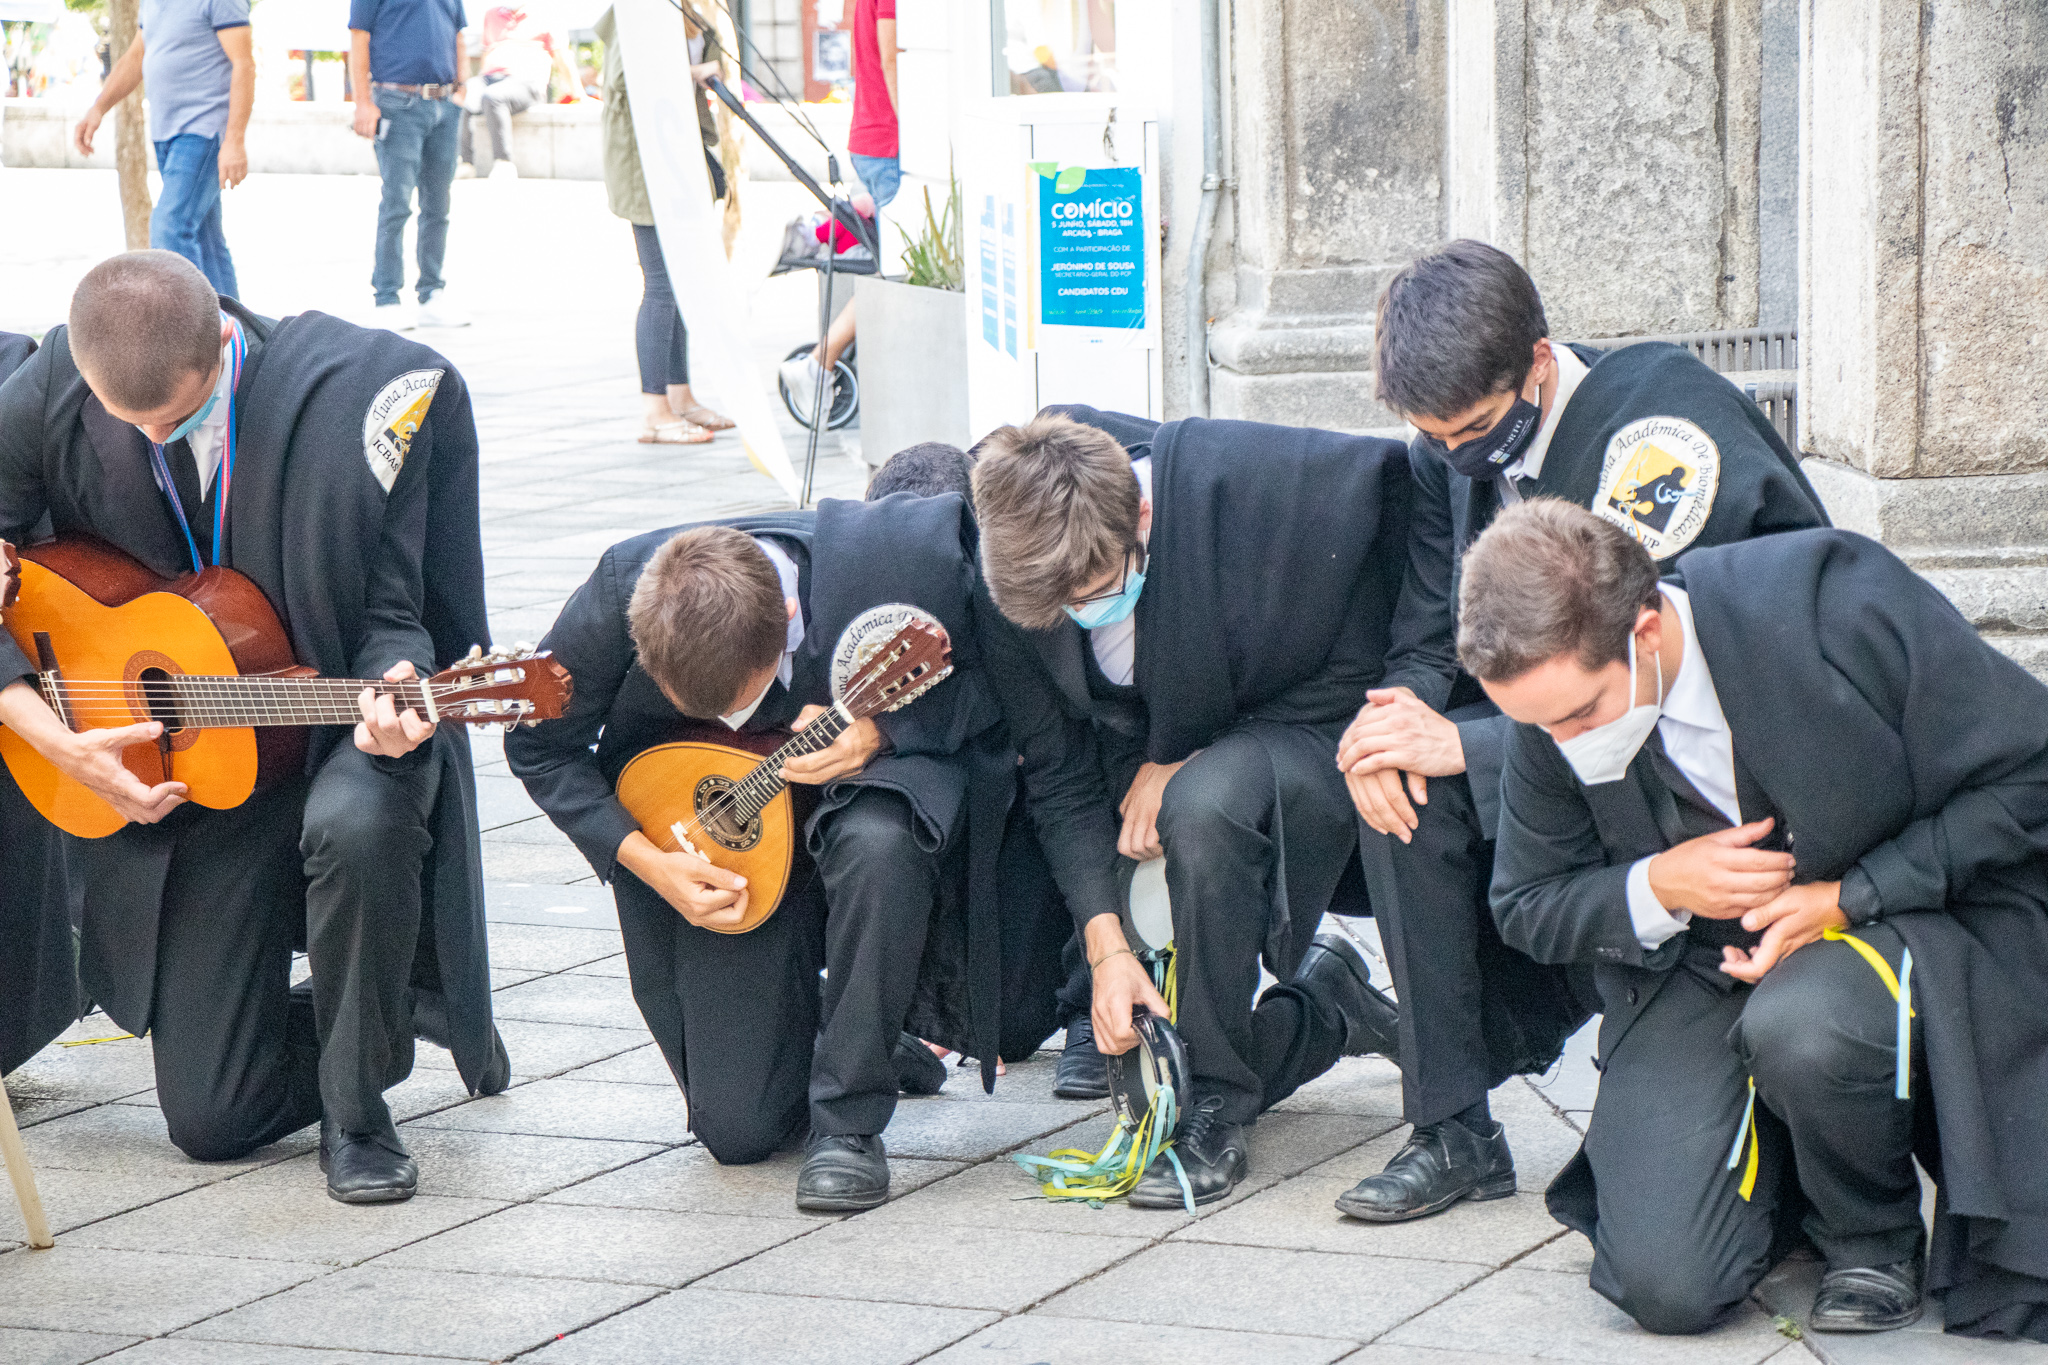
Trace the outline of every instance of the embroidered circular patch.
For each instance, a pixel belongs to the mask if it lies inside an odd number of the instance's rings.
[[[1721,458],[1716,443],[1701,427],[1683,418],[1661,415],[1642,418],[1621,428],[1608,443],[1591,511],[1631,533],[1657,559],[1669,558],[1690,546],[1709,517],[1718,485]]]
[[[372,472],[387,493],[391,490],[409,451],[410,444],[430,407],[444,372],[436,369],[423,369],[404,373],[384,385],[370,404],[365,417],[363,437],[365,457]]]

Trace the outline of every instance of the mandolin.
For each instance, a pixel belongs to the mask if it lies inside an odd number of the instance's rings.
[[[366,687],[434,722],[528,724],[559,716],[573,686],[562,666],[525,648],[486,654],[481,649],[430,678],[398,682],[320,677],[294,662],[287,636],[263,591],[243,575],[219,566],[167,580],[103,542],[67,536],[21,552],[0,541],[0,612],[10,636],[39,665],[33,683],[58,717],[76,731],[163,722],[161,738],[123,750],[123,764],[149,786],[172,780],[187,784],[189,801],[214,809],[233,808],[270,783],[303,769],[307,726],[356,724],[361,718],[357,698]],[[79,837],[102,838],[125,826],[124,817],[1,726],[0,757],[31,804],[55,826]]]
[[[786,760],[825,749],[856,721],[906,706],[952,672],[949,636],[940,621],[913,606],[892,603],[869,610],[849,625],[834,648],[834,705],[793,735],[745,735],[707,726],[694,727],[692,738],[653,747],[632,758],[621,773],[615,793],[649,840],[666,852],[689,852],[746,878],[749,900],[742,922],[722,933],[746,933],[770,918],[788,890],[801,848],[801,815],[780,772]]]

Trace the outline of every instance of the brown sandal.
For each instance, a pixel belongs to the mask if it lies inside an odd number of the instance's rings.
[[[708,443],[714,440],[712,432],[700,424],[685,420],[669,424],[658,425],[646,429],[638,436],[639,443],[684,445]]]
[[[735,425],[734,421],[700,403],[682,411],[679,415],[686,421],[699,426],[708,431],[715,432],[730,429]]]

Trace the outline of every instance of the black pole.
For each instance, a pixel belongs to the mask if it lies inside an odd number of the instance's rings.
[[[850,204],[827,191],[760,123],[745,106],[744,102],[716,75],[706,81],[706,88],[715,94],[744,122],[755,132],[791,173],[794,179],[808,190],[861,244],[866,245],[879,263],[880,255],[879,239],[874,223],[852,211]]]
[[[826,398],[829,392],[836,401],[836,359],[830,366],[820,365],[823,375],[814,392],[803,483],[799,509],[808,507],[811,499],[819,441],[834,403]],[[827,253],[822,275],[819,351],[824,352],[832,319],[834,268],[837,253],[836,233],[828,230]]]

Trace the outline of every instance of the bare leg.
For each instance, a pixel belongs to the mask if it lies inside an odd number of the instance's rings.
[[[667,385],[666,402],[670,411],[690,422],[715,432],[731,428],[734,424],[730,419],[700,403],[693,393],[690,385],[686,383]]]
[[[820,348],[814,351],[814,355],[823,369],[829,371],[837,364],[840,357],[856,337],[855,303],[849,302],[833,321]]]

